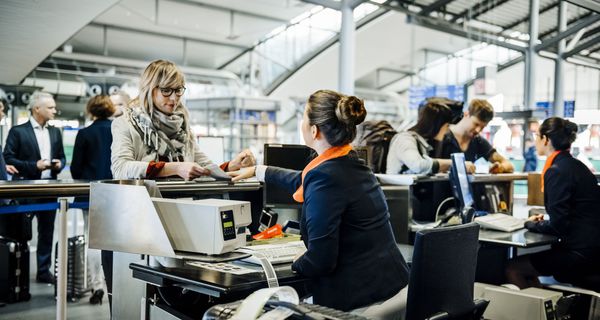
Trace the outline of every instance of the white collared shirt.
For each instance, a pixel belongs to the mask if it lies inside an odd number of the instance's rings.
[[[51,160],[51,142],[47,122],[43,127],[32,117],[30,117],[30,121],[32,125],[36,138],[38,145],[41,158],[50,162]],[[51,178],[51,171],[52,170],[48,169],[41,172],[41,179],[47,179]]]

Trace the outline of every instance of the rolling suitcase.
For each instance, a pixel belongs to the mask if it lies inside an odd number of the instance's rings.
[[[88,291],[87,287],[86,270],[86,258],[85,237],[82,235],[81,235],[68,238],[67,259],[67,298],[71,301],[76,301],[83,296]],[[59,264],[58,257],[58,243],[55,244],[55,276],[58,277],[58,268]],[[56,295],[56,284],[55,286],[55,297]]]
[[[0,301],[10,303],[22,301],[28,301],[31,297],[29,290],[29,248],[27,242],[22,243],[6,238],[0,236]]]

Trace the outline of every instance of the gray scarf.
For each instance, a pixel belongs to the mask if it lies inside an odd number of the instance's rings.
[[[140,134],[145,145],[149,148],[148,153],[156,151],[158,155],[168,158],[170,162],[177,161],[182,161],[186,152],[186,147],[189,137],[187,126],[183,112],[177,111],[170,115],[154,110],[152,118],[140,108],[130,110],[129,120]]]

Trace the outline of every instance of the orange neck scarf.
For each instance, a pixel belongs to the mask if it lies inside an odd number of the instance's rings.
[[[557,155],[561,153],[562,150],[556,150],[558,151],[554,151],[547,159],[544,166],[541,177],[541,188],[542,194],[544,191],[544,176],[546,172],[551,166],[553,162]]]
[[[318,166],[325,161],[344,156],[348,154],[353,148],[348,144],[347,145],[332,147],[330,148],[314,159],[306,166],[302,172],[302,182],[300,186],[293,195],[294,200],[300,203],[304,203],[303,189],[303,185],[304,179],[307,173],[311,170]]]

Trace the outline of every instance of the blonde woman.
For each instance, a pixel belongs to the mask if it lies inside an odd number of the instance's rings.
[[[115,179],[151,178],[176,176],[189,180],[211,173],[206,167],[213,164],[208,157],[200,151],[189,126],[189,115],[187,110],[180,100],[186,90],[184,75],[173,62],[162,60],[157,60],[150,63],[141,76],[139,96],[131,102],[132,108],[126,109],[124,115],[115,119],[112,125],[113,143],[112,141],[111,169]],[[255,161],[254,157],[250,151],[244,150],[231,161],[220,166],[226,171],[234,171],[244,167],[254,165]]]

